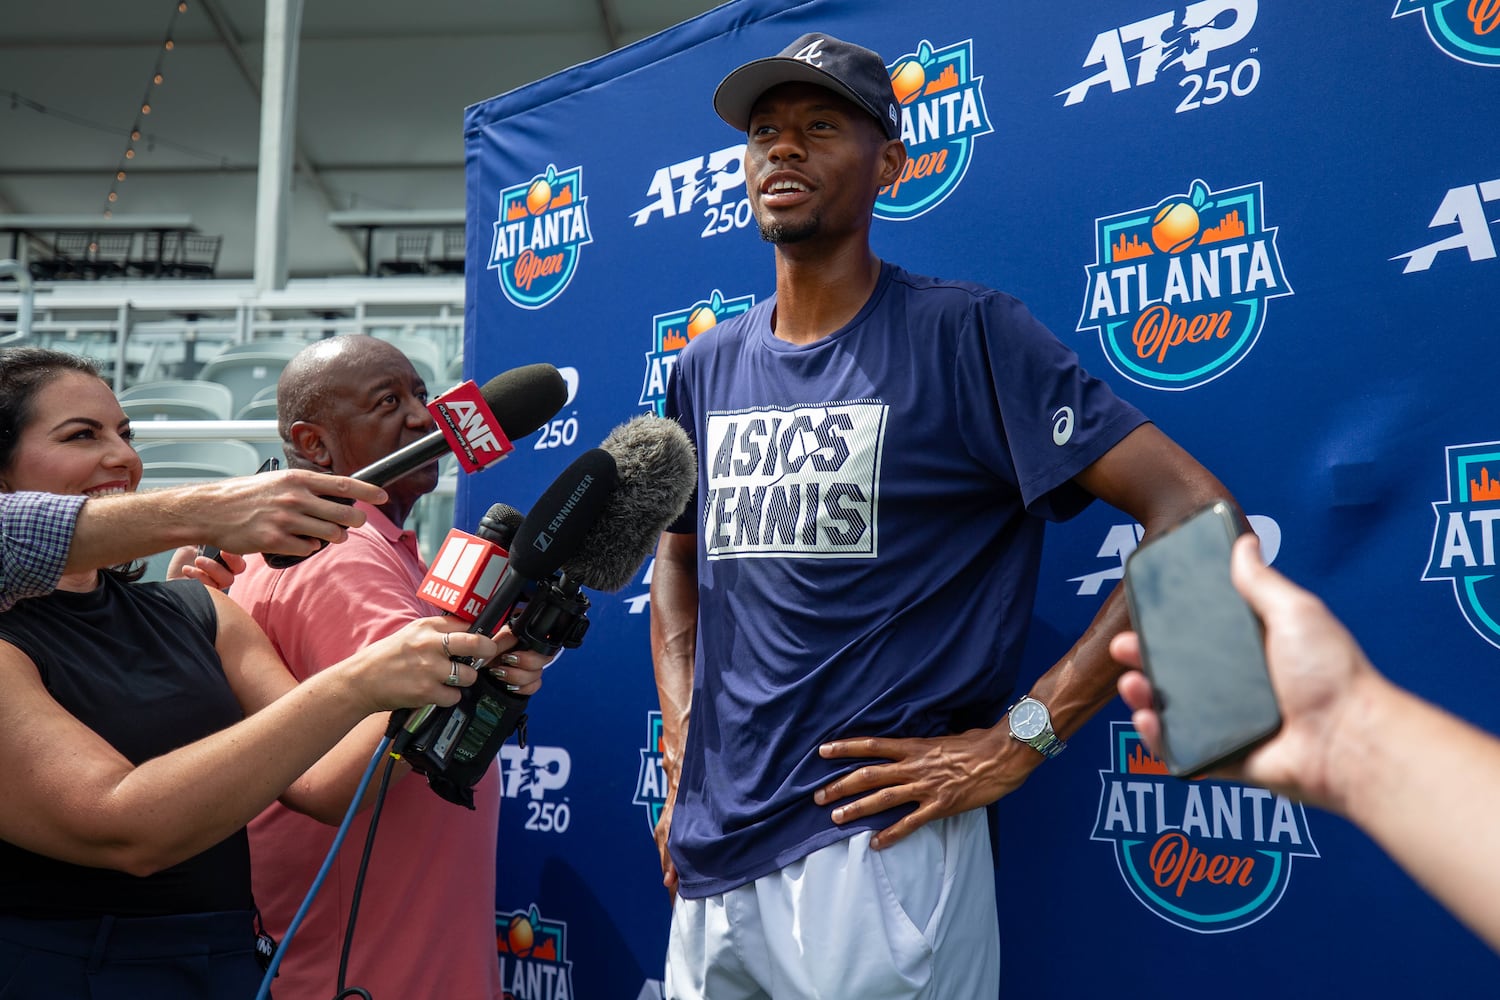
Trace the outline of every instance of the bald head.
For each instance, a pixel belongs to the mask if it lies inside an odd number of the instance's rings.
[[[293,357],[283,370],[277,385],[278,429],[291,465],[347,474],[364,465],[363,460],[375,445],[376,424],[430,426],[431,420],[424,407],[428,390],[409,360],[397,347],[376,338],[362,335],[341,335],[313,343]],[[400,445],[393,438],[380,443],[376,458]],[[396,432],[389,431],[379,436],[389,437]]]
[[[277,384],[278,432],[284,442],[290,441],[290,426],[299,421],[325,423],[331,403],[348,384],[351,372],[373,366],[410,366],[404,355],[390,343],[364,335],[342,335],[315,342],[295,355],[282,371]]]
[[[427,435],[435,425],[426,407],[427,387],[407,357],[393,345],[369,336],[344,335],[317,342],[298,353],[286,366],[278,382],[278,423],[289,465],[349,476]],[[389,501],[381,509],[399,526],[419,498],[436,488],[438,471],[436,460],[385,486]]]

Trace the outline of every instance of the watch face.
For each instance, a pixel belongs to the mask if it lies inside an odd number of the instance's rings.
[[[1024,699],[1013,707],[1009,714],[1009,723],[1012,733],[1021,740],[1030,740],[1041,734],[1049,721],[1045,706],[1033,699]]]

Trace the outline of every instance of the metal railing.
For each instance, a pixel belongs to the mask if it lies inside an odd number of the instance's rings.
[[[455,371],[463,342],[463,286],[461,277],[397,281],[332,279],[295,281],[282,291],[259,296],[251,283],[242,281],[136,281],[76,283],[38,282],[30,289],[31,275],[16,274],[20,292],[0,284],[0,344],[45,346],[93,357],[118,391],[141,381],[194,377],[203,364],[228,345],[263,339],[314,341],[341,334],[360,333],[391,340],[426,340],[435,346],[439,356],[449,362],[439,379]]]

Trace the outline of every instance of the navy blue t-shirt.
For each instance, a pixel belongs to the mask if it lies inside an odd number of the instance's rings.
[[[683,897],[725,892],[857,831],[888,826],[898,811],[837,828],[811,797],[819,786],[863,762],[821,760],[817,746],[838,737],[930,737],[993,724],[1002,716],[1015,681],[1033,600],[1045,521],[1073,517],[1093,498],[1070,480],[1146,419],[1078,366],[1078,359],[1011,296],[973,284],[920,277],[886,263],[869,302],[846,327],[808,346],[781,342],[771,332],[774,298],[694,339],[679,357],[668,389],[667,412],[681,422],[698,447],[698,495],[671,531],[698,533],[699,621],[691,719],[670,839]]]

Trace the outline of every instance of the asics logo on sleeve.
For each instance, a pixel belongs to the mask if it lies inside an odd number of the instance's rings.
[[[1060,447],[1066,445],[1071,439],[1074,430],[1075,418],[1074,412],[1071,407],[1063,406],[1053,414],[1053,442]]]

